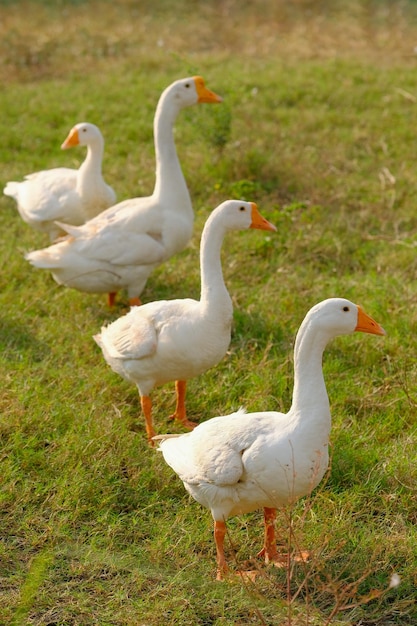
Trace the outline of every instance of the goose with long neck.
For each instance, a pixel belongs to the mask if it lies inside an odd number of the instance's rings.
[[[220,256],[223,239],[228,231],[252,228],[274,231],[275,227],[261,216],[255,204],[238,200],[230,200],[223,203],[212,212],[204,227],[200,250],[201,300],[181,299],[154,302],[132,308],[130,312],[101,330],[94,338],[102,350],[104,358],[113,370],[138,387],[149,442],[155,434],[152,416],[152,402],[149,394],[154,387],[175,380],[177,401],[175,412],[171,417],[180,421],[184,426],[191,428],[196,425],[187,419],[185,403],[186,381],[200,374],[217,364],[224,356],[230,343],[233,307],[223,279]]]
[[[356,304],[341,298],[331,298],[320,303],[311,309],[302,323],[296,339],[294,354],[294,370],[295,378],[292,405],[288,414],[273,411],[249,413],[243,411],[210,419],[200,424],[189,434],[154,436],[166,461],[179,476],[188,492],[201,504],[211,510],[215,525],[214,534],[217,556],[217,577],[220,581],[228,570],[224,552],[225,522],[231,516],[263,508],[265,525],[264,546],[259,554],[268,562],[280,562],[275,540],[274,523],[277,508],[287,505],[308,494],[319,484],[328,466],[328,447],[331,424],[329,402],[322,371],[322,354],[329,340],[337,336],[357,331],[382,335],[386,332]]]
[[[56,282],[83,292],[107,293],[110,306],[114,303],[116,293],[122,289],[127,289],[130,305],[140,304],[140,296],[153,269],[183,249],[191,238],[194,218],[190,196],[178,158],[173,135],[173,126],[179,113],[183,108],[199,103],[221,103],[221,97],[207,89],[202,78],[197,76],[176,81],[164,90],[159,100],[154,120],[154,137],[156,157],[156,180],[152,195],[128,199],[113,206],[79,227],[57,223],[68,235],[53,246],[27,254],[26,258],[34,266],[50,270]]]
[[[73,225],[81,225],[116,202],[116,193],[104,180],[102,173],[102,163],[104,151],[104,138],[99,128],[94,124],[83,122],[74,126],[61,146],[64,149],[79,145],[88,147],[85,159],[78,170],[63,167],[44,170],[27,175],[22,182],[8,181],[3,193],[15,199],[19,213],[23,220],[37,230],[47,233],[52,241],[66,233],[54,222],[63,221]]]

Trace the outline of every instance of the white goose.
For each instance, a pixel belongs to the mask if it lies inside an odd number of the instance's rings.
[[[194,216],[190,197],[177,155],[173,133],[173,125],[181,109],[199,103],[210,103],[221,102],[221,98],[206,88],[201,76],[176,81],[163,92],[159,100],[154,120],[154,133],[156,157],[156,181],[152,196],[128,199],[115,205],[80,227],[74,227],[59,223],[69,236],[48,248],[28,253],[26,257],[32,265],[50,270],[56,282],[84,292],[109,293],[109,304],[113,305],[116,292],[124,288],[128,290],[129,304],[140,304],[139,297],[152,270],[185,247],[192,234]]]
[[[180,420],[187,427],[195,427],[194,423],[187,421],[185,405],[186,380],[200,374],[217,364],[224,356],[230,343],[233,311],[232,302],[224,283],[221,265],[221,248],[224,237],[228,231],[254,228],[276,231],[275,227],[260,215],[255,204],[236,200],[230,200],[223,203],[212,212],[203,229],[200,251],[201,281],[201,297],[199,301],[191,299],[178,299],[148,303],[139,307],[133,307],[130,312],[104,328],[94,338],[103,351],[104,357],[113,370],[129,381],[137,385],[149,440],[155,435],[152,419],[152,405],[149,394],[154,386],[176,380],[177,406],[172,418]]]
[[[327,342],[336,336],[358,331],[384,335],[385,331],[358,306],[345,299],[331,298],[316,305],[308,312],[297,334],[294,353],[295,378],[292,405],[288,413],[272,412],[245,413],[242,409],[232,414],[214,418],[200,424],[190,433],[179,435],[156,436],[165,460],[179,476],[188,492],[201,504],[210,509],[214,520],[214,536],[217,553],[217,577],[219,581],[228,570],[224,553],[225,521],[228,517],[263,508],[265,525],[264,547],[258,556],[263,556],[266,562],[279,562],[279,556],[275,542],[274,525],[276,509],[290,503],[307,494],[319,484],[328,466],[328,443],[331,426],[329,402],[322,371],[322,355]]]
[[[48,233],[52,241],[65,232],[54,222],[61,221],[75,225],[81,225],[115,203],[116,195],[114,191],[104,180],[102,174],[102,163],[104,148],[104,140],[99,128],[92,123],[79,123],[73,127],[60,148],[65,149],[78,145],[87,146],[87,155],[78,170],[63,167],[40,171],[27,175],[22,182],[9,181],[4,189],[4,194],[15,199],[19,213],[23,220],[37,230]]]

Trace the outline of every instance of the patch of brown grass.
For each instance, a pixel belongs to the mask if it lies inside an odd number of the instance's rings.
[[[407,58],[415,62],[415,12],[409,2],[375,2],[367,0],[336,1],[284,0],[242,2],[233,0],[198,3],[182,0],[176,3],[174,12],[170,1],[157,3],[122,0],[118,2],[62,2],[54,4],[25,1],[18,1],[2,7],[2,19],[0,25],[0,77],[3,83],[54,78],[85,71],[96,71],[114,61],[127,60],[138,64],[139,71],[142,61],[164,63],[171,57],[179,56],[189,60],[191,65],[197,62],[199,55],[210,56],[214,63],[233,55],[261,60],[277,56],[289,64],[300,59],[359,57],[373,62],[394,64]]]

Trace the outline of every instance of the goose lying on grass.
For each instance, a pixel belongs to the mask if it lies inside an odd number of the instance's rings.
[[[292,405],[287,414],[272,411],[248,413],[242,410],[232,414],[210,419],[198,425],[190,434],[155,436],[165,460],[179,476],[188,492],[202,505],[210,509],[214,520],[214,537],[217,553],[217,579],[221,580],[228,569],[224,553],[225,522],[228,517],[264,508],[265,533],[264,546],[258,556],[263,556],[266,562],[280,562],[275,540],[274,523],[277,508],[289,504],[310,493],[320,482],[328,466],[328,443],[331,426],[329,402],[322,371],[322,355],[327,342],[337,336],[357,331],[382,335],[386,332],[358,306],[345,299],[331,298],[316,305],[308,312],[297,334],[294,353],[294,387]]]
[[[103,351],[104,358],[114,371],[137,386],[141,399],[141,406],[145,418],[147,435],[150,441],[155,433],[152,420],[152,404],[149,394],[154,387],[170,381],[176,381],[177,404],[175,412],[171,417],[179,420],[185,426],[191,428],[196,425],[187,420],[185,404],[186,380],[202,373],[215,365],[224,357],[230,343],[233,312],[232,302],[224,283],[221,265],[221,248],[224,237],[228,231],[254,228],[275,231],[275,227],[260,215],[255,204],[236,200],[230,200],[223,203],[212,212],[203,229],[200,251],[201,281],[201,300],[183,299],[151,302],[139,307],[133,307],[130,312],[104,328],[94,338]]]
[[[192,235],[194,214],[189,193],[178,158],[173,137],[173,125],[181,109],[199,103],[220,103],[222,98],[206,88],[201,76],[176,81],[163,92],[159,100],[154,120],[154,132],[156,156],[156,181],[152,196],[128,199],[115,205],[80,227],[72,227],[60,222],[59,226],[69,235],[51,247],[28,253],[26,257],[33,266],[50,270],[57,283],[85,292],[109,293],[108,301],[112,306],[117,291],[127,288],[130,305],[140,304],[139,297],[152,270],[184,248]]]
[[[73,127],[61,147],[65,149],[78,145],[87,146],[87,155],[79,169],[60,167],[28,174],[22,182],[9,181],[4,189],[4,194],[15,199],[19,213],[23,220],[36,229],[48,233],[52,241],[65,232],[54,222],[59,221],[74,225],[81,225],[115,203],[116,195],[114,191],[104,180],[102,174],[102,163],[104,147],[104,140],[99,128],[92,123],[79,123]]]

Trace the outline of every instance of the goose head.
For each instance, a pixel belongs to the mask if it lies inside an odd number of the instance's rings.
[[[221,222],[225,230],[243,230],[253,228],[271,231],[277,231],[276,227],[264,218],[261,215],[256,204],[252,202],[248,202],[240,200],[228,200],[219,205],[212,213],[208,221],[215,222]]]
[[[222,98],[218,95],[206,87],[203,77],[198,76],[178,80],[173,83],[165,90],[164,94],[173,98],[180,108],[190,106],[199,103],[218,103],[222,102]]]
[[[310,310],[305,319],[308,325],[312,325],[324,331],[330,338],[358,331],[378,335],[386,335],[384,329],[374,320],[369,315],[365,313],[361,307],[346,299],[340,298],[330,298],[319,303]]]
[[[91,123],[77,123],[70,131],[64,142],[63,142],[60,149],[67,149],[79,145],[91,145],[98,142],[103,143],[102,135],[98,127]]]

